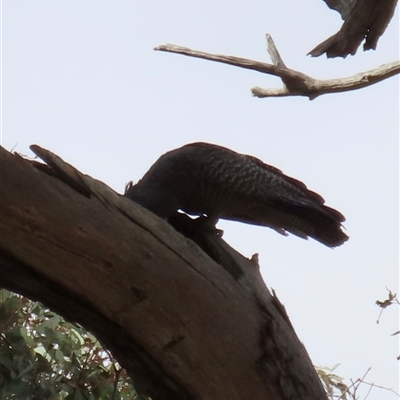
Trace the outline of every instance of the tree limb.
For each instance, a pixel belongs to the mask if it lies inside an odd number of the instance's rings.
[[[400,73],[400,61],[392,62],[371,70],[359,73],[350,77],[336,79],[322,80],[313,78],[301,72],[285,67],[283,62],[276,49],[278,57],[277,62],[280,66],[239,57],[207,53],[171,44],[157,46],[154,50],[174,53],[208,60],[218,62],[275,76],[281,78],[285,86],[280,89],[264,89],[257,87],[251,89],[253,95],[260,98],[271,97],[304,96],[312,100],[321,95],[348,91],[360,89],[374,84]],[[269,47],[270,53],[275,51]]]
[[[302,344],[298,339],[279,300],[268,291],[260,275],[255,257],[249,260],[240,255],[212,230],[194,232],[195,240],[204,248],[207,254],[194,243],[177,232],[172,226],[95,179],[83,174],[54,154],[37,146],[32,146],[33,151],[45,160],[46,164],[30,161],[9,153],[0,147],[0,286],[39,301],[70,320],[79,323],[98,337],[134,379],[138,391],[151,396],[155,400],[250,399],[257,400],[327,400],[326,394]],[[181,230],[187,230],[185,222],[180,221]]]

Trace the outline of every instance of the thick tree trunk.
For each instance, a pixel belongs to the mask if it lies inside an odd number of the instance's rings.
[[[179,399],[327,400],[324,390],[303,346],[299,341],[278,299],[269,292],[261,278],[256,260],[247,260],[232,249],[213,231],[202,230],[194,237],[209,255],[190,239],[184,237],[167,223],[112,190],[102,183],[82,174],[51,153],[35,146],[34,150],[48,165],[25,160],[0,148],[0,286],[42,302],[68,319],[80,323],[99,338],[135,380],[137,389],[156,399]]]

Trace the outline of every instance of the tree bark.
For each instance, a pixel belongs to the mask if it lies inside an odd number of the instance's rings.
[[[229,247],[214,230],[202,229],[193,237],[205,250],[178,232],[169,224],[89,176],[82,174],[52,153],[35,146],[33,150],[48,164],[29,161],[0,148],[0,286],[40,301],[69,320],[78,322],[98,337],[134,379],[138,391],[151,396],[153,400],[175,399],[327,400],[326,394],[305,349],[299,341],[279,300],[268,291],[260,275],[256,259],[248,260]]]

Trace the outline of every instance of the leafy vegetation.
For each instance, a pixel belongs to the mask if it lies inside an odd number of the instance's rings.
[[[135,391],[131,379],[107,350],[103,349],[95,337],[78,325],[67,322],[41,304],[4,290],[0,290],[0,400],[43,400],[47,399],[58,400],[98,400],[107,399],[124,400],[129,399],[144,400]]]

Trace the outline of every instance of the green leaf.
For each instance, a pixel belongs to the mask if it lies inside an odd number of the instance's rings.
[[[5,338],[0,341],[0,400],[27,400],[38,399],[61,400],[68,399],[103,400],[110,399],[113,394],[115,377],[114,365],[120,368],[113,358],[109,359],[109,353],[104,351],[96,338],[81,326],[66,321],[39,303],[30,301],[22,296],[0,289],[0,325],[3,330],[0,334]],[[114,398],[126,400],[139,399],[132,385],[132,380],[122,371]]]

